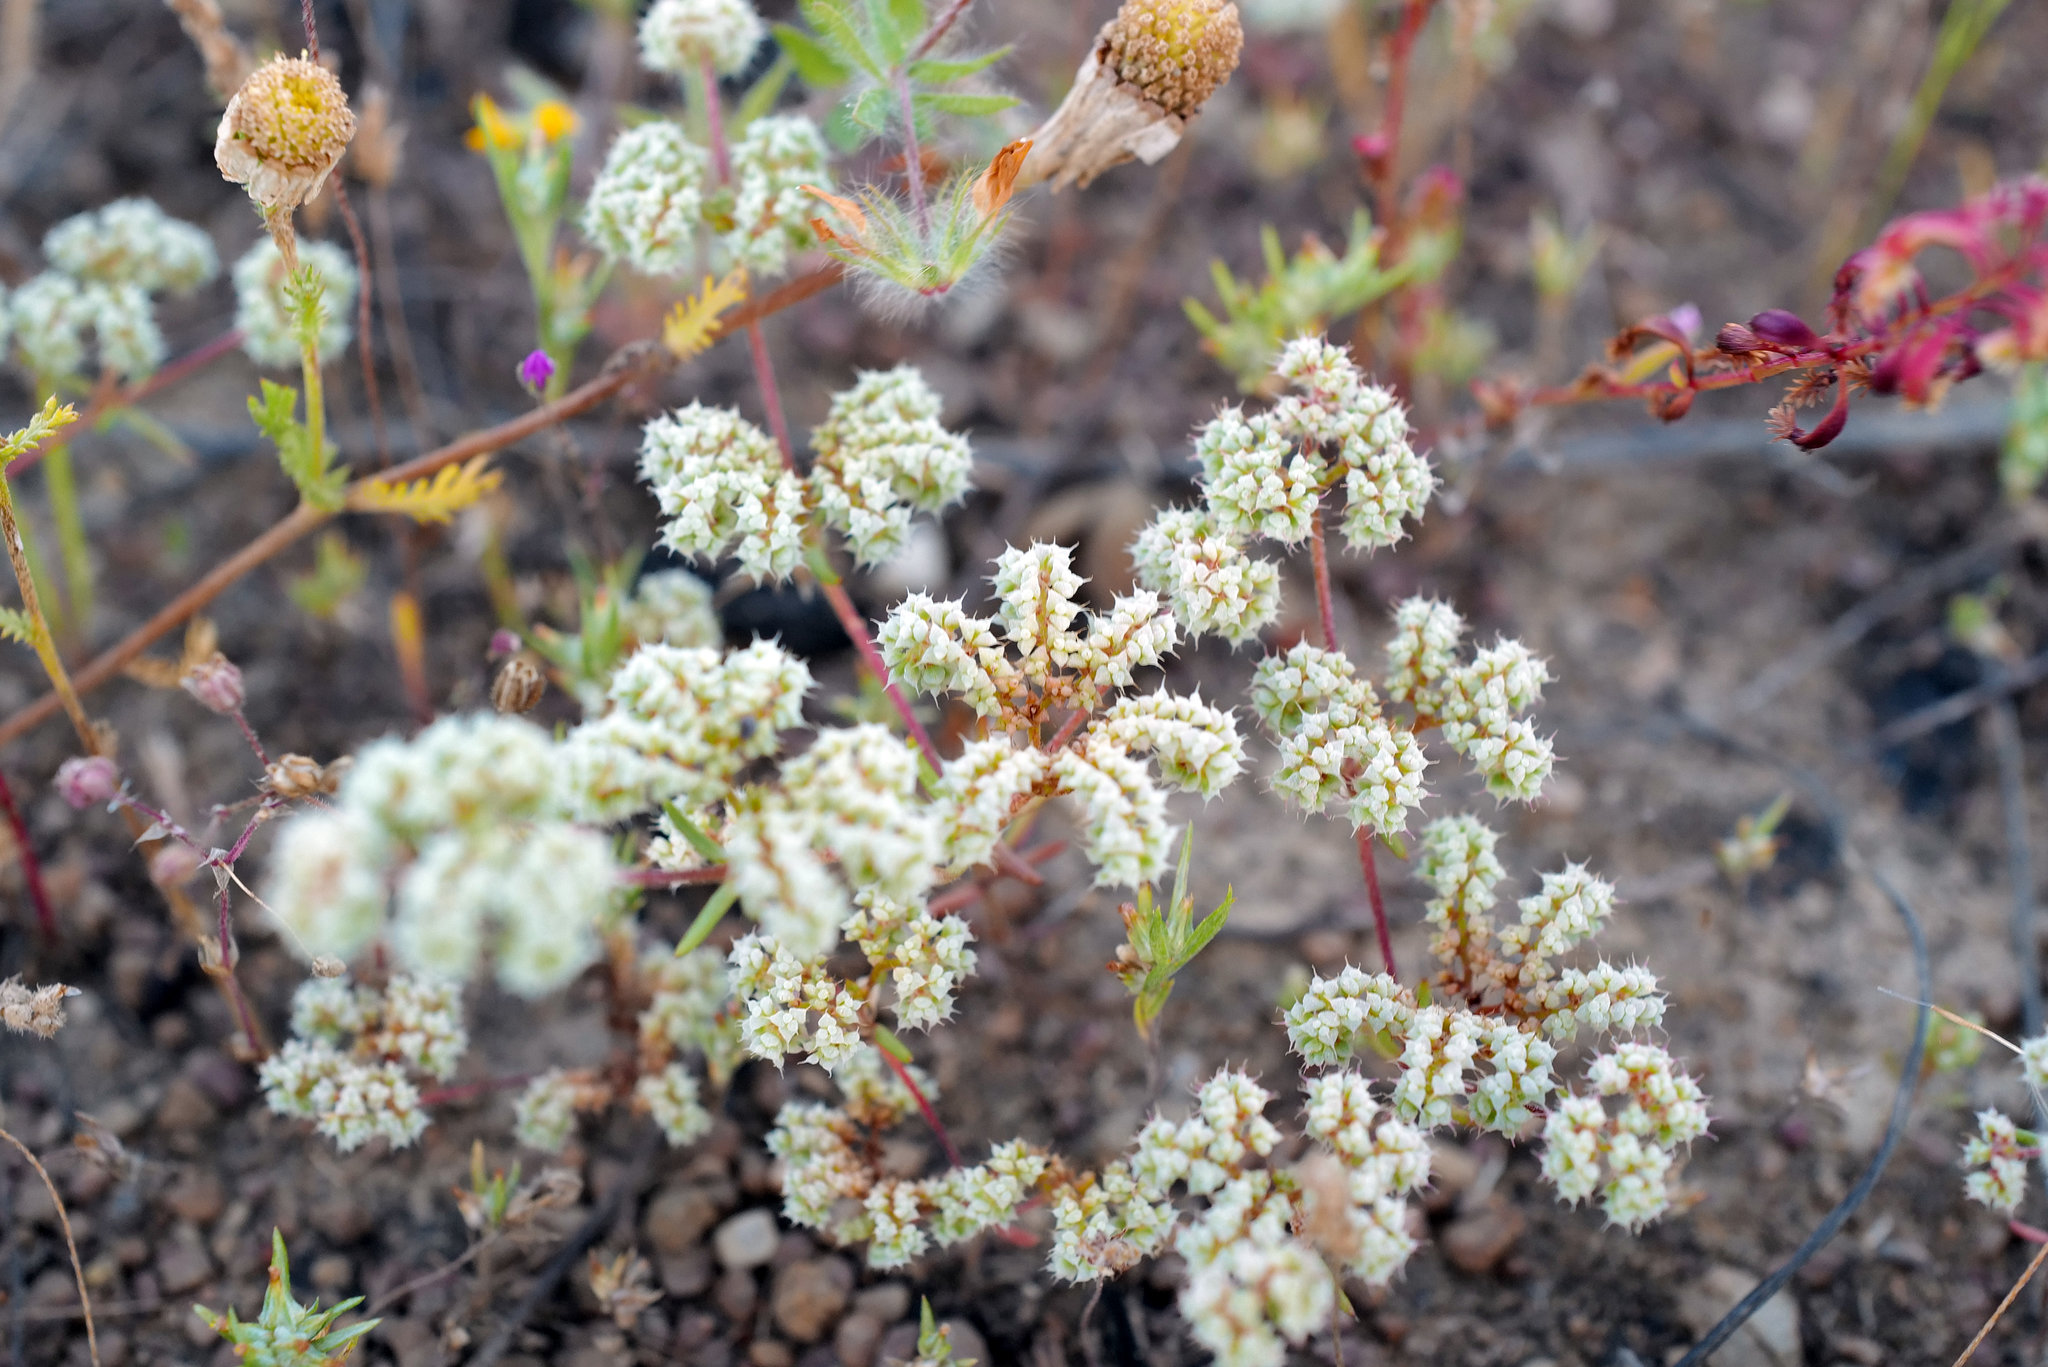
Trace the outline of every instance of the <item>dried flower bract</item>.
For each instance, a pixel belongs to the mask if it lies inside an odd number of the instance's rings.
[[[215,162],[225,178],[244,185],[252,199],[269,213],[293,210],[315,196],[346,149],[357,124],[338,79],[324,67],[308,59],[278,56],[252,73],[230,101],[222,118],[215,146]]]

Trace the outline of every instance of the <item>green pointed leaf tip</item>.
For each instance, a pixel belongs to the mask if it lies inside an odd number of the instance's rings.
[[[913,103],[921,108],[962,117],[984,117],[1006,110],[1020,103],[1016,97],[996,94],[979,94],[936,91],[916,93],[913,97]]]
[[[923,84],[934,85],[946,84],[981,72],[1007,56],[1014,48],[1007,44],[989,52],[966,58],[943,59],[925,58],[912,62],[906,70],[912,79]]]
[[[797,75],[814,89],[829,89],[845,83],[853,74],[853,66],[842,61],[827,44],[810,34],[787,24],[776,24],[772,31],[777,42],[794,67]]]
[[[675,952],[676,957],[685,956],[701,946],[737,899],[738,891],[735,882],[727,881],[719,885],[678,942]]]

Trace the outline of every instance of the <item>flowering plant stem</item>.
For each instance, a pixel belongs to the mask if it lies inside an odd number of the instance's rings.
[[[93,591],[91,553],[78,498],[75,472],[69,442],[53,441],[45,447],[45,480],[63,574],[66,639],[74,641],[87,632],[93,609]]]
[[[876,1025],[877,1051],[897,1078],[911,1095],[945,1155],[950,1167],[957,1168],[965,1166],[961,1155],[932,1105],[907,1068],[904,1059],[908,1057],[908,1050],[887,1028]]]
[[[43,878],[39,859],[35,852],[30,834],[4,774],[0,774],[0,806],[13,836],[21,863],[27,892],[36,916],[38,927],[45,941],[53,944],[58,935],[53,910]]]

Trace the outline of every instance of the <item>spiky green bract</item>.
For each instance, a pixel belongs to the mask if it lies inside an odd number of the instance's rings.
[[[363,1301],[357,1296],[323,1311],[316,1301],[303,1307],[291,1297],[288,1254],[280,1232],[274,1230],[268,1288],[257,1320],[241,1321],[231,1307],[222,1315],[195,1304],[194,1309],[203,1322],[232,1344],[244,1367],[338,1367],[351,1355],[358,1341],[381,1321],[372,1319],[335,1330],[334,1321]]]

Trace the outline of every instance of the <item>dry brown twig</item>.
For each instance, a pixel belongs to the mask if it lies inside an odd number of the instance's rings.
[[[86,1325],[89,1355],[93,1367],[100,1367],[101,1362],[89,1292],[84,1276],[67,1210],[62,1199],[43,1165],[23,1143],[4,1128],[0,1128],[0,1140],[5,1140],[28,1162],[42,1182],[54,1205],[69,1255]]]

